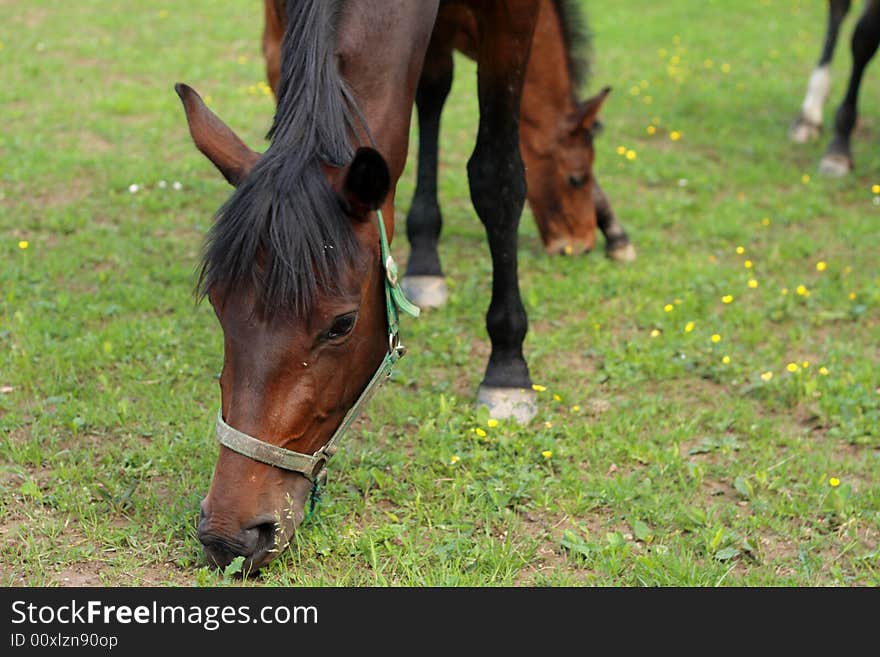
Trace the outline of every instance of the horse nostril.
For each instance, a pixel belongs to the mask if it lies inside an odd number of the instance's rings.
[[[258,552],[263,552],[273,549],[278,541],[279,526],[274,522],[265,522],[249,530],[257,532],[257,540],[254,555]]]

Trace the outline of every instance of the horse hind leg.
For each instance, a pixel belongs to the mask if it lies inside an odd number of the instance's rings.
[[[493,417],[514,419],[524,424],[537,414],[537,403],[522,347],[527,331],[527,316],[521,299],[517,271],[517,231],[526,196],[526,181],[520,152],[518,121],[522,87],[536,11],[534,3],[497,1],[481,4],[483,33],[478,52],[478,92],[480,113],[477,142],[467,167],[472,203],[487,233],[493,268],[491,300],[486,318],[486,324],[491,342],[491,353],[478,396],[478,404],[487,406]]]
[[[807,91],[802,104],[800,112],[790,129],[789,138],[796,143],[805,143],[818,137],[822,129],[823,119],[823,109],[829,95],[831,86],[831,76],[830,65],[835,49],[840,27],[850,8],[851,0],[829,0],[828,26],[822,52],[818,63],[808,79]]]
[[[852,52],[852,69],[845,97],[836,111],[834,135],[820,162],[819,170],[823,175],[838,177],[848,174],[854,167],[850,141],[858,117],[857,112],[858,96],[862,78],[866,67],[876,52],[880,43],[880,0],[868,0],[854,31],[851,44]]]
[[[439,136],[442,109],[451,87],[453,78],[453,58],[451,47],[438,52],[429,50],[416,93],[416,104],[419,126],[419,143],[416,188],[406,221],[406,230],[410,251],[405,275],[401,282],[402,289],[414,303],[421,307],[439,307],[446,303],[448,296],[447,286],[439,258],[438,244],[442,228],[442,216],[439,205],[437,189]]]

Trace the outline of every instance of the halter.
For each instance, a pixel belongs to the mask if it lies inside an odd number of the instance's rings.
[[[394,366],[406,351],[400,340],[398,320],[400,311],[417,318],[421,310],[408,300],[398,284],[398,269],[390,251],[381,210],[377,210],[381,258],[385,276],[384,286],[388,327],[388,351],[379,367],[351,409],[347,412],[339,426],[326,444],[312,454],[305,454],[273,445],[235,429],[226,423],[222,416],[222,407],[218,412],[215,430],[217,440],[229,449],[260,462],[286,470],[303,474],[313,485],[311,499],[312,511],[320,488],[326,480],[328,460],[337,452],[337,442],[356,419],[362,410],[379,388],[390,376]]]

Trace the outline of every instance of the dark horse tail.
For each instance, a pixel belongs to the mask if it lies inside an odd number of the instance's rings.
[[[288,23],[282,46],[282,64],[276,115],[267,136],[272,142],[250,173],[217,214],[217,219],[207,238],[197,290],[202,297],[217,285],[221,291],[239,287],[250,287],[256,294],[256,313],[267,318],[281,312],[302,316],[312,309],[319,288],[333,294],[333,281],[339,281],[343,270],[352,267],[358,251],[350,221],[320,168],[322,163],[337,167],[346,166],[353,156],[351,141],[357,107],[338,70],[334,52],[340,0],[289,0],[286,6]]]

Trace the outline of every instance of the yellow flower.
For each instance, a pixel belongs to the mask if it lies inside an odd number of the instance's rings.
[[[493,428],[498,426],[499,422],[498,420],[494,418],[490,418],[487,422],[488,427]]]
[[[745,253],[745,248],[742,246],[737,246],[735,250],[738,255],[741,255]]]
[[[768,217],[764,217],[761,222],[763,226],[769,226],[770,224],[771,223],[769,218]]]
[[[835,488],[839,486],[840,485],[840,481],[839,479],[835,477],[831,477],[828,482],[831,487]]]
[[[656,128],[654,125],[650,125],[646,128],[647,134],[652,135],[656,134]]]
[[[820,272],[825,271],[827,267],[827,263],[824,261],[818,261],[816,265],[816,270]]]
[[[630,149],[631,150],[627,150],[625,155],[627,159],[631,161],[636,159],[637,155],[635,151]]]
[[[673,301],[674,304],[679,305],[682,303],[682,300],[677,298]]]
[[[796,289],[796,291],[797,295],[802,296],[809,296],[809,290],[803,285],[799,285]]]
[[[670,134],[670,139],[673,141],[678,141],[681,137],[681,133],[678,131],[672,131]]]
[[[481,427],[477,427],[474,431],[480,437],[485,437],[488,433],[483,429]]]
[[[856,294],[855,292],[851,292],[848,294],[848,298],[851,300],[855,300],[856,298]]]
[[[823,376],[827,376],[829,374],[829,370],[825,367],[823,366],[819,368],[819,374]]]
[[[783,295],[787,295],[789,291],[788,288],[784,287],[782,288],[781,289],[781,294]]]
[[[810,364],[809,361],[805,360],[803,361],[802,361],[801,365],[804,369],[808,368]]]
[[[761,379],[765,381],[770,381],[773,377],[773,372],[771,371],[767,371],[761,374]]]
[[[666,304],[663,309],[664,309],[665,312],[671,312],[674,308],[675,307],[671,304]]]
[[[711,339],[711,342],[716,343],[720,342],[722,337],[718,334],[713,334],[710,339]]]
[[[731,69],[731,65],[727,63],[723,63],[721,66],[721,71],[724,73],[729,73]]]
[[[532,384],[532,389],[538,392],[541,392],[546,391],[546,387],[542,385],[538,384]]]
[[[577,412],[581,410],[581,407],[578,405],[574,405],[571,407],[571,411],[573,412]]]
[[[694,330],[695,325],[693,321],[689,321],[685,326],[684,330],[688,333]]]
[[[616,150],[619,155],[625,155],[627,148],[624,146],[618,146]]]
[[[460,461],[460,457],[457,455],[453,455],[450,459],[450,464],[454,464],[453,465],[459,462]]]
[[[654,328],[650,333],[650,336],[653,338],[658,337],[661,333],[658,329]]]
[[[873,184],[871,188],[872,193],[880,195],[880,184]]]
[[[807,174],[803,174],[801,179],[803,184],[808,184],[810,181],[810,176]]]
[[[799,367],[798,367],[797,363],[791,362],[787,364],[786,368],[789,372],[793,373],[798,371]]]
[[[731,363],[731,358],[727,355],[726,355],[722,357],[722,363],[726,365]]]
[[[747,284],[749,288],[750,288],[754,289],[758,287],[758,281],[754,279],[750,279]]]
[[[744,267],[748,269],[753,267],[753,262],[750,260],[745,260],[744,263]]]
[[[735,298],[731,295],[726,295],[722,297],[722,302],[725,304],[731,304],[734,299]]]
[[[28,248],[30,243],[26,240],[20,240],[18,244],[19,249],[24,250]]]
[[[562,400],[560,395],[554,393],[553,396],[554,401],[560,402]]]
[[[544,459],[550,459],[552,455],[552,451],[550,450],[545,450],[541,452],[541,454]]]

